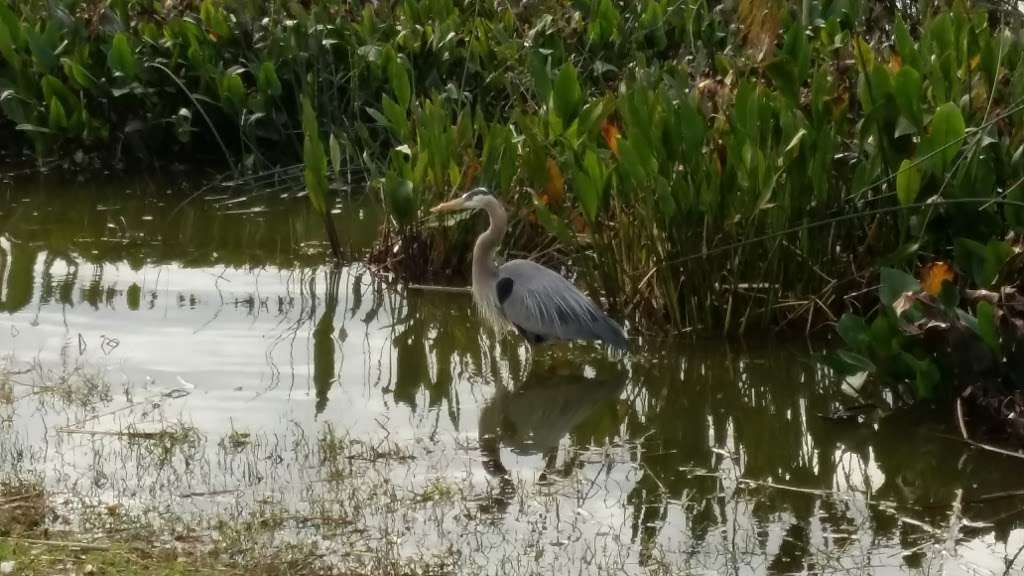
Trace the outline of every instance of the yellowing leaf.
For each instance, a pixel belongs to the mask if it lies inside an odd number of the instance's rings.
[[[601,126],[601,132],[608,147],[617,158],[619,154],[619,145],[620,131],[616,124],[605,119]]]
[[[468,163],[464,169],[460,180],[463,185],[463,189],[468,189],[473,183],[477,175],[481,169],[481,165],[476,159],[470,158]]]
[[[546,163],[547,173],[547,181],[544,187],[544,194],[550,203],[555,204],[560,204],[564,190],[564,177],[556,161],[552,158],[548,158]]]
[[[931,295],[936,296],[941,292],[942,284],[947,281],[953,282],[955,278],[955,273],[948,263],[942,261],[938,261],[929,264],[923,267],[920,272],[919,277],[922,288]]]

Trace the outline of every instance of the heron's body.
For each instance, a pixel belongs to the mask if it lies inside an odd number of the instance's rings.
[[[472,289],[477,306],[483,316],[496,327],[514,329],[533,345],[556,340],[583,340],[600,341],[619,350],[626,350],[626,339],[621,327],[611,319],[569,281],[553,270],[528,260],[513,260],[499,266],[495,262],[495,253],[507,228],[507,215],[500,203],[483,189],[476,189],[455,200],[436,207],[435,211],[462,209],[483,209],[489,214],[490,226],[476,241],[473,256]]]

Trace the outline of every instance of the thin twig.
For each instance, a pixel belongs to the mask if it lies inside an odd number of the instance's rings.
[[[970,441],[963,417],[962,398],[958,397],[955,405],[958,424],[963,440]]]
[[[1007,450],[972,440],[946,434],[938,434],[942,437],[959,440],[973,446],[984,450],[1003,455],[1021,459],[1024,459],[1024,454]]]
[[[108,545],[86,543],[82,542],[71,542],[48,540],[20,538],[4,536],[0,536],[0,539],[13,543],[40,546],[56,546],[81,549],[85,550],[108,551],[112,548]]]
[[[736,480],[742,484],[766,487],[770,488],[816,495],[823,496],[831,496],[839,498],[844,498],[844,496],[834,491],[822,489],[817,489],[800,487],[781,484],[765,481],[760,481],[743,478]]]
[[[438,286],[432,285],[409,284],[406,289],[420,291],[437,292],[467,294],[471,294],[471,288],[467,287]]]

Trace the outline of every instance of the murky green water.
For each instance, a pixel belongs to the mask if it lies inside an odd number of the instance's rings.
[[[172,540],[182,531],[211,532],[216,521],[272,524],[260,533],[261,545],[296,539],[319,542],[327,561],[345,565],[381,555],[414,561],[439,560],[458,573],[933,573],[1002,574],[1024,569],[1024,508],[1019,461],[975,451],[945,436],[956,433],[948,423],[907,414],[872,424],[838,424],[820,417],[836,408],[835,381],[806,345],[757,336],[743,343],[650,340],[626,360],[614,361],[590,346],[558,347],[536,354],[531,365],[520,342],[484,331],[465,295],[406,291],[362,264],[326,270],[320,227],[302,199],[266,195],[235,203],[210,192],[171,215],[183,196],[149,182],[74,184],[23,182],[0,190],[0,352],[11,375],[7,402],[0,403],[0,471],[8,477],[42,475],[65,511],[54,524],[101,532],[111,504],[138,521],[166,527]],[[363,254],[373,242],[379,214],[365,199],[343,198],[337,222],[352,252]]]

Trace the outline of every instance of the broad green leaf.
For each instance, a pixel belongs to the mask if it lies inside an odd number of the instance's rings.
[[[329,143],[330,157],[333,170],[336,178],[340,176],[343,170],[341,163],[342,161],[342,153],[340,144],[333,132],[330,136]]]
[[[21,22],[15,14],[9,7],[7,2],[0,2],[0,22],[4,25],[11,43],[11,45],[14,49],[22,44]]]
[[[977,306],[977,331],[979,335],[986,344],[998,358],[1002,358],[996,310],[994,306],[987,301],[981,300]]]
[[[122,75],[130,79],[135,77],[138,67],[135,56],[129,44],[128,38],[123,33],[119,33],[113,38],[107,61],[110,69],[113,73]]]
[[[864,350],[870,345],[870,338],[867,325],[863,317],[849,313],[844,313],[837,324],[837,330],[839,334],[848,345],[857,350]]]
[[[920,284],[917,279],[903,271],[886,267],[880,269],[880,281],[879,296],[883,304],[891,307],[905,292],[917,292],[921,289]]]
[[[218,36],[223,37],[229,36],[231,31],[224,12],[217,3],[212,0],[204,0],[201,5],[200,10],[200,16],[206,26],[214,33]]]
[[[506,125],[495,124],[487,131],[482,157],[483,182],[499,190],[505,190],[511,185],[518,162],[517,151],[513,141],[514,134]]]
[[[547,231],[558,239],[563,245],[570,246],[574,244],[572,231],[563,221],[554,214],[542,203],[534,201],[534,211],[538,221]]]
[[[383,183],[383,195],[390,215],[397,225],[404,228],[412,224],[416,216],[416,206],[413,183],[409,180],[401,177],[390,171],[386,176]]]
[[[907,118],[918,128],[923,127],[922,97],[922,79],[920,73],[912,67],[905,65],[895,74],[892,89],[903,116]]]
[[[926,400],[935,398],[937,396],[941,382],[941,376],[934,362],[928,359],[924,360],[920,360],[905,351],[898,354],[915,373],[915,392],[918,399]]]
[[[875,372],[876,368],[875,364],[865,356],[848,350],[838,350],[836,353],[838,357],[856,370],[862,372]]]
[[[25,123],[24,124],[20,124],[15,127],[16,130],[21,131],[33,133],[47,134],[51,134],[54,132],[48,128],[41,126]]]
[[[79,107],[78,98],[59,80],[55,77],[50,75],[45,75],[41,82],[44,100],[48,102],[55,98],[59,99],[66,110],[74,111]]]
[[[21,59],[17,52],[16,45],[6,23],[0,18],[0,54],[12,68],[18,66]],[[2,7],[6,10],[6,5]]]
[[[560,118],[565,122],[569,122],[574,119],[583,101],[582,91],[579,82],[577,73],[571,62],[566,62],[560,70],[554,86],[554,100],[555,110]]]
[[[951,165],[961,147],[965,131],[965,123],[959,108],[954,102],[947,102],[938,108],[931,120],[929,134],[930,144],[929,151],[943,150],[937,154],[940,164],[940,173],[945,173]]]
[[[605,170],[594,150],[588,150],[584,157],[582,170],[578,170],[574,182],[575,192],[588,222],[595,222],[602,202],[605,183]]]
[[[13,90],[8,89],[3,91],[0,95],[0,107],[5,115],[17,124],[25,124],[30,123],[34,116],[35,110],[37,106],[35,102],[19,95]]]
[[[316,210],[322,215],[326,215],[326,197],[328,188],[327,175],[327,162],[320,139],[318,122],[313,108],[307,96],[303,96],[302,100],[304,141],[303,152],[305,168],[304,177],[306,186],[310,200]]]
[[[397,103],[402,109],[407,109],[411,100],[411,87],[408,71],[398,58],[394,58],[389,60],[388,69],[388,74],[390,86],[396,98]]]
[[[917,66],[918,62],[917,49],[913,40],[902,18],[898,17],[894,27],[894,35],[896,48],[904,66]]]
[[[957,264],[961,269],[969,271],[972,279],[978,287],[985,288],[991,287],[997,279],[1005,264],[1013,254],[1013,249],[1006,241],[991,240],[987,245],[967,238],[956,238],[954,245]]]
[[[542,105],[546,105],[549,101],[551,94],[551,80],[548,65],[548,57],[539,51],[535,51],[531,52],[528,61],[528,65],[530,74],[533,84],[534,91],[539,101]]]
[[[261,63],[257,77],[257,88],[262,94],[276,97],[280,95],[283,90],[276,72],[275,65],[269,61]]]
[[[220,91],[221,102],[229,112],[236,114],[240,114],[244,107],[246,94],[244,85],[241,78],[238,74],[228,73],[221,79]]]
[[[921,174],[920,170],[911,159],[906,159],[901,163],[896,180],[896,190],[898,199],[901,205],[905,206],[912,203],[916,200],[921,186]]]
[[[92,88],[98,83],[95,77],[91,74],[82,66],[77,62],[69,58],[63,58],[61,61],[66,75],[71,78],[82,88],[88,90]]]
[[[48,123],[50,130],[57,132],[67,128],[68,124],[67,117],[63,106],[58,98],[51,98],[49,102],[49,119]]]
[[[596,9],[589,20],[589,30],[588,34],[591,41],[595,46],[600,46],[619,36],[618,28],[620,17],[618,10],[612,0],[597,0]]]
[[[408,129],[408,119],[406,115],[406,110],[388,96],[382,94],[382,108],[384,116],[387,120],[387,124],[394,130],[396,137],[400,140],[405,140]]]
[[[55,47],[50,44],[46,36],[38,32],[32,27],[26,26],[24,30],[30,50],[37,67],[45,72],[52,70],[59,63],[55,52]]]

